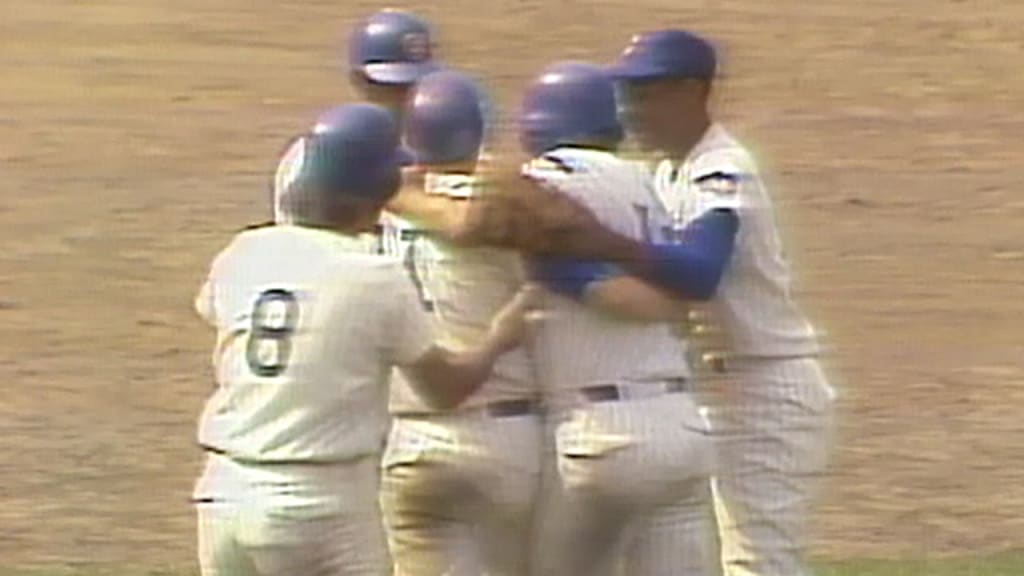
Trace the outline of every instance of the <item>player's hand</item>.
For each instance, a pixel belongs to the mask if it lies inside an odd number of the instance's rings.
[[[496,167],[486,174],[487,193],[472,202],[460,238],[464,243],[489,245],[512,249],[536,255],[585,258],[589,257],[598,258],[591,240],[605,233],[604,228],[589,210],[566,196],[546,188],[540,183],[525,176],[517,169]]]
[[[501,351],[508,351],[517,347],[530,337],[532,330],[532,324],[537,321],[539,317],[542,291],[537,285],[527,284],[494,316],[490,328],[490,338]]]

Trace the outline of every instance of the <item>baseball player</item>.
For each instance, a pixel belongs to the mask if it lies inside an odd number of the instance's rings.
[[[806,542],[805,521],[814,491],[826,466],[834,394],[817,359],[821,350],[816,333],[790,296],[791,273],[779,240],[770,199],[750,154],[709,116],[707,101],[716,68],[716,53],[709,41],[683,30],[666,30],[636,35],[612,70],[622,83],[629,118],[640,143],[664,157],[655,174],[655,187],[674,215],[677,230],[720,220],[734,220],[734,246],[710,307],[712,318],[723,329],[726,346],[722,395],[710,415],[719,438],[721,466],[714,484],[725,576],[798,576],[810,573],[801,556]],[[675,276],[700,275],[700,264],[677,262]]]
[[[426,21],[412,13],[393,9],[384,9],[359,22],[352,30],[348,40],[348,77],[351,84],[364,100],[387,108],[400,123],[404,104],[411,89],[421,77],[438,69],[439,65],[432,60],[433,31]],[[387,242],[401,242],[404,247],[408,242],[411,225],[384,213],[380,224],[388,233]],[[323,113],[315,123],[315,131],[328,131],[334,123],[335,108]],[[287,215],[282,214],[279,199],[279,186],[275,177],[274,194],[274,221],[279,222],[287,221]],[[284,160],[278,170],[279,174],[288,172]]]
[[[478,205],[468,237],[492,245],[526,249],[565,256],[604,259],[683,298],[712,301],[711,309],[727,340],[723,392],[711,413],[719,444],[719,473],[714,484],[724,571],[729,575],[800,575],[809,573],[803,559],[806,518],[817,484],[827,465],[834,394],[816,358],[821,351],[815,331],[790,297],[790,271],[779,241],[770,201],[751,156],[708,115],[707,101],[716,66],[715,50],[704,39],[684,31],[670,30],[636,36],[611,72],[620,79],[628,117],[641,143],[665,157],[656,173],[656,187],[667,208],[674,214],[672,241],[639,241],[602,225],[589,210],[532,187],[519,190],[530,202],[503,201]],[[490,223],[514,223],[489,235]]]
[[[284,201],[293,217],[292,224],[257,227],[241,232],[215,259],[195,303],[198,313],[219,332],[213,358],[218,386],[203,411],[197,435],[209,458],[194,493],[198,514],[199,556],[203,575],[384,575],[390,573],[377,502],[377,473],[381,436],[386,426],[387,375],[392,366],[401,366],[415,390],[429,406],[453,407],[487,379],[498,356],[516,347],[523,331],[524,300],[517,299],[499,314],[490,328],[481,329],[475,344],[456,351],[435,343],[434,329],[402,267],[391,258],[364,253],[354,235],[374,224],[384,203],[398,190],[402,158],[397,129],[385,108],[358,103],[341,110],[333,131],[299,137],[291,171],[284,177]]]
[[[557,476],[556,486],[543,507],[539,555],[541,575],[628,574],[705,576],[714,565],[709,545],[708,482],[713,454],[710,434],[690,391],[690,368],[670,323],[684,317],[687,308],[672,300],[656,322],[630,320],[607,312],[599,303],[602,294],[631,279],[599,264],[549,259],[531,262],[531,275],[550,288],[533,347],[549,412]],[[560,63],[547,68],[527,90],[520,120],[521,141],[535,159],[523,169],[530,178],[590,208],[598,220],[620,234],[638,240],[659,238],[671,221],[650,188],[646,169],[614,155],[622,136],[612,81],[597,67],[579,63]]]
[[[424,76],[441,68],[432,58],[434,35],[430,25],[424,20],[409,12],[386,8],[374,14],[357,25],[350,35],[348,56],[350,81],[364,99],[388,107],[401,124],[406,102],[416,83]],[[407,251],[420,233],[412,223],[386,211],[382,215],[378,231],[379,251],[401,257],[411,266]],[[330,127],[329,119],[323,126]]]
[[[405,576],[477,575],[508,576],[526,575],[532,514],[539,479],[542,422],[532,363],[522,348],[502,357],[488,381],[455,410],[439,410],[426,404],[399,381],[392,387],[391,410],[394,420],[382,465],[382,507],[396,573]],[[445,219],[455,218],[467,200],[480,192],[475,172],[484,141],[485,119],[480,88],[468,76],[452,71],[438,71],[422,78],[409,98],[405,114],[405,139],[424,174],[426,203],[415,198],[392,202],[389,207],[414,223],[420,233],[402,254],[411,264],[409,272],[420,289],[424,308],[433,312],[447,343],[458,348],[471,345],[484,335],[489,319],[523,284],[520,259],[515,252],[457,246],[444,241]],[[441,203],[442,211],[430,211],[432,199]],[[388,244],[386,250],[401,249],[395,244]]]
[[[432,60],[433,34],[428,23],[412,13],[391,9],[385,9],[372,15],[357,25],[350,35],[348,57],[350,82],[366,100],[385,106],[400,118],[403,107],[411,89],[420,78],[438,69],[438,65]]]

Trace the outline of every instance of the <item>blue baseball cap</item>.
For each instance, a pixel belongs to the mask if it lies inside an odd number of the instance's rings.
[[[284,196],[297,187],[316,189],[319,194],[344,196],[350,199],[375,202],[387,199],[396,192],[401,181],[401,166],[409,161],[408,154],[399,146],[400,136],[391,114],[384,108],[373,104],[358,103],[332,108],[334,122],[329,130],[315,130],[296,141],[287,154],[289,158],[285,169],[279,169],[278,180]]]
[[[649,32],[635,35],[616,63],[609,68],[609,73],[617,80],[631,82],[653,81],[672,78],[712,79],[715,75],[717,66],[716,51],[710,42],[700,36],[684,30],[673,29]]]
[[[388,9],[376,13],[357,25],[351,35],[349,45],[349,66],[351,70],[361,73],[371,82],[389,85],[412,85],[423,76],[438,69],[432,58],[432,30],[424,20],[408,12]]]

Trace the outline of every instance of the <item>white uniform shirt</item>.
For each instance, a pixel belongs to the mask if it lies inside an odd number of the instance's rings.
[[[218,337],[213,359],[218,387],[203,411],[198,432],[199,443],[243,462],[337,462],[380,452],[387,426],[387,381],[391,367],[416,361],[434,342],[432,320],[423,311],[405,272],[393,258],[365,253],[358,239],[315,229],[280,224],[242,232],[216,258],[195,303],[199,314],[218,329]]]
[[[681,347],[672,326],[666,323],[642,323],[616,319],[567,297],[552,294],[545,304],[545,318],[541,325],[535,353],[543,387],[555,391],[601,383],[655,380],[690,376],[685,346]],[[650,187],[650,174],[642,164],[626,161],[606,152],[563,147],[545,155],[527,165],[524,170],[531,177],[572,198],[590,209],[601,223],[622,234],[638,239],[664,241],[663,233],[672,222]]]
[[[392,249],[404,250],[410,265],[407,269],[421,287],[424,306],[433,312],[444,343],[457,349],[478,343],[488,332],[491,319],[514,295],[522,285],[523,273],[519,255],[510,251],[486,248],[469,248],[453,246],[428,233],[419,233],[408,248],[392,242]],[[533,369],[524,349],[520,348],[503,355],[495,364],[491,378],[463,403],[464,408],[496,401],[532,397],[535,393]],[[467,199],[481,190],[472,176],[453,174],[426,174],[425,192],[460,199]],[[396,381],[392,389],[391,410],[395,413],[423,412],[431,411],[403,381]]]
[[[819,352],[818,340],[811,325],[790,296],[791,274],[777,232],[772,205],[752,156],[719,125],[712,125],[680,167],[667,160],[658,165],[654,176],[655,188],[679,228],[711,210],[722,208],[735,210],[740,222],[733,257],[724,275],[711,308],[724,330],[730,353],[741,356],[770,357],[810,355]]]

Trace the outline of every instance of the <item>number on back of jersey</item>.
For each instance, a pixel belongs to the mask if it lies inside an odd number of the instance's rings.
[[[279,289],[262,292],[253,305],[250,328],[246,350],[246,359],[251,371],[261,377],[279,377],[287,368],[291,353],[292,338],[298,321],[299,307],[295,295],[291,292]]]

